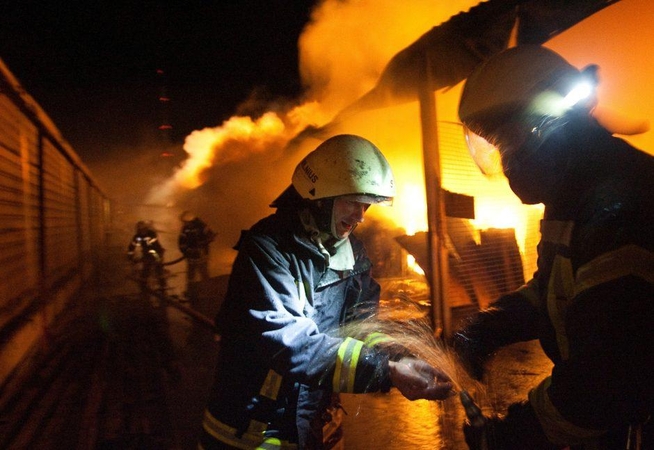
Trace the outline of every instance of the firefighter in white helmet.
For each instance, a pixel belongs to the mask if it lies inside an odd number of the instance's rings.
[[[225,300],[216,319],[216,325],[221,335],[221,344],[213,389],[205,412],[201,445],[205,450],[230,448],[305,449],[336,448],[341,439],[339,392],[356,393],[387,391],[394,385],[408,398],[442,399],[450,395],[452,386],[445,373],[401,351],[389,351],[388,338],[374,334],[362,340],[340,335],[338,327],[377,310],[381,286],[371,277],[371,263],[361,242],[351,233],[363,220],[367,209],[374,204],[390,204],[395,194],[394,178],[388,162],[376,146],[360,136],[338,135],[326,140],[300,162],[292,176],[292,184],[271,204],[278,210],[243,233],[236,247],[239,253],[234,263]]]
[[[505,449],[603,449],[654,448],[652,430],[654,407],[654,221],[654,158],[613,136],[592,117],[597,70],[595,65],[580,71],[557,54],[540,46],[517,46],[490,58],[470,75],[462,93],[459,110],[471,153],[485,173],[503,172],[515,194],[526,204],[543,203],[545,207],[538,253],[537,273],[525,286],[502,297],[475,315],[453,336],[453,345],[472,374],[483,380],[484,362],[500,347],[520,341],[539,339],[542,347],[554,364],[552,374],[530,391],[527,400],[510,406],[505,417],[487,417],[483,427],[463,426],[470,448]]]

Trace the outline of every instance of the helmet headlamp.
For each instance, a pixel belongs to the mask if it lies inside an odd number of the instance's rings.
[[[595,73],[598,66],[590,66],[580,73],[568,80],[559,80],[558,85],[544,91],[534,97],[527,109],[527,114],[536,116],[559,117],[574,109],[582,109],[591,110],[595,99],[597,80]]]

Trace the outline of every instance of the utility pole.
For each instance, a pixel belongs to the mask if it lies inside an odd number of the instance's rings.
[[[427,245],[429,266],[426,272],[431,292],[432,323],[435,335],[448,336],[451,332],[450,320],[451,312],[447,301],[446,290],[446,276],[448,272],[447,251],[445,246],[446,228],[445,215],[437,124],[436,93],[431,89],[430,74],[430,61],[428,55],[426,59],[425,77],[419,91],[420,115],[421,123],[426,199],[427,203],[428,239]]]

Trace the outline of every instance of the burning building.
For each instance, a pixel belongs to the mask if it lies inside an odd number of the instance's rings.
[[[447,192],[471,199],[471,211],[464,215],[447,215],[444,206],[437,235],[444,268],[437,292],[430,295],[448,308],[485,305],[497,295],[529,279],[535,268],[535,250],[542,207],[521,205],[503,177],[489,178],[482,175],[469,156],[456,112],[463,76],[439,80],[429,88],[430,114],[426,120],[424,98],[403,88],[416,82],[413,71],[397,70],[398,64],[416,60],[415,54],[404,52],[436,42],[445,53],[455,55],[457,41],[432,39],[434,30],[457,24],[457,14],[476,6],[479,21],[493,20],[484,8],[505,8],[509,2],[461,2],[446,6],[419,1],[409,7],[377,2],[345,2],[326,1],[319,4],[299,41],[302,76],[307,87],[305,97],[286,105],[272,104],[268,112],[254,116],[235,116],[215,128],[199,130],[186,137],[185,148],[188,158],[174,176],[153,190],[150,200],[184,209],[190,204],[218,230],[212,273],[227,273],[235,253],[232,248],[242,230],[270,211],[267,206],[289,184],[291,171],[300,159],[324,139],[338,133],[361,134],[376,144],[385,153],[395,172],[398,194],[393,207],[372,209],[371,218],[356,232],[372,239],[379,277],[387,278],[421,276],[418,272],[430,271],[433,242],[427,232],[434,226],[429,208],[437,192]],[[578,25],[582,17],[573,17],[552,34],[546,44],[559,51],[571,46],[572,61],[582,64],[591,57],[606,70],[616,70],[611,61],[634,44],[629,37],[616,38],[603,54],[582,55],[577,47],[591,38],[615,14],[627,14],[620,3],[598,12]],[[508,40],[515,17],[490,29],[489,42],[500,33]],[[384,81],[396,90],[390,95],[385,91],[376,101],[370,94]],[[599,92],[613,106],[618,105],[621,93]],[[430,159],[437,155],[437,168]],[[426,123],[434,129],[426,134]],[[435,282],[427,276],[428,285]],[[416,263],[417,273],[410,268]]]

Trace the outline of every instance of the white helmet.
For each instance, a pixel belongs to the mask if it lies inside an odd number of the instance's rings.
[[[459,116],[465,128],[468,147],[474,159],[484,173],[494,173],[501,169],[500,159],[496,146],[502,147],[503,140],[521,134],[530,143],[522,148],[535,148],[557,127],[563,123],[562,118],[571,110],[590,110],[594,104],[594,89],[597,81],[595,72],[598,66],[590,66],[581,72],[555,52],[537,45],[520,45],[495,55],[475,69],[465,83],[459,106]],[[513,128],[508,130],[509,123]]]
[[[379,149],[372,143],[366,139],[356,135],[342,134],[327,139],[301,161],[296,168],[292,177],[292,185],[302,198],[310,200],[316,200],[347,195],[357,195],[361,197],[357,200],[365,203],[391,203],[396,193],[394,179],[389,163]]]

